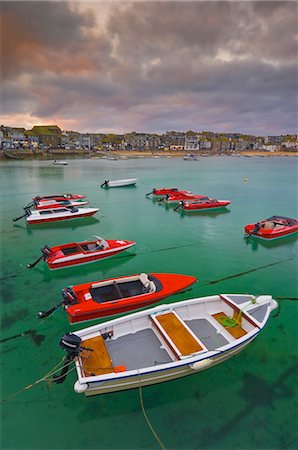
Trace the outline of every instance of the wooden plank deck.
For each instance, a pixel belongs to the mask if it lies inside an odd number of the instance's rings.
[[[192,335],[183,323],[178,319],[176,315],[172,313],[161,314],[153,317],[160,324],[162,328],[172,341],[181,354],[176,356],[186,356],[193,353],[204,350],[199,343]]]
[[[224,328],[227,331],[236,339],[237,339],[243,336],[248,333],[238,324],[232,325],[230,324],[232,319],[228,317],[224,312],[220,312],[212,315]],[[237,315],[234,314],[233,321],[237,322]]]
[[[86,376],[96,375],[100,375],[114,372],[113,364],[105,344],[104,340],[102,336],[99,336],[83,341],[82,344],[85,347],[92,349],[94,351],[84,350],[81,355],[82,363],[82,368]]]

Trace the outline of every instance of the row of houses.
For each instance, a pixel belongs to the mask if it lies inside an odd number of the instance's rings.
[[[62,131],[57,125],[35,126],[31,129],[7,127],[3,125],[0,128],[0,143],[2,149],[40,149],[51,151],[51,149],[80,150],[92,151],[97,150],[135,150],[140,151],[145,150],[154,152],[160,150],[184,151],[191,152],[200,150],[218,152],[253,150],[264,150],[273,151],[281,149],[294,150],[298,149],[297,135],[273,136],[260,137],[235,133],[216,133],[203,131],[198,133],[192,131],[182,132],[171,131],[160,135],[156,134],[130,132],[122,135],[97,133],[81,133],[74,131]]]

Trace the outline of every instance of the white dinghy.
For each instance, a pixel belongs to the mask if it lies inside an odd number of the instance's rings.
[[[68,165],[68,162],[64,160],[54,160],[53,163],[55,165]]]
[[[65,334],[59,344],[67,353],[65,365],[60,375],[54,377],[55,383],[62,383],[65,379],[70,361],[75,360],[78,379],[73,387],[77,393],[83,393],[87,396],[130,389],[176,379],[209,368],[230,358],[246,347],[259,333],[265,326],[270,314],[277,306],[277,302],[268,295],[257,296],[240,294],[222,294],[212,296],[192,299],[170,304],[165,304],[115,319],[71,333]]]
[[[105,182],[100,186],[103,188],[119,187],[135,185],[138,179],[139,178],[131,178],[132,179],[113,180],[115,181],[105,180]]]

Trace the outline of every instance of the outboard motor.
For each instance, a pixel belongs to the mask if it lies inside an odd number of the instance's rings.
[[[53,375],[53,382],[60,384],[64,382],[67,376],[68,370],[71,363],[80,353],[82,349],[81,348],[82,339],[74,333],[66,333],[61,339],[59,344],[62,349],[66,351],[66,356],[64,359],[64,364],[59,375]]]
[[[46,311],[42,311],[38,312],[38,318],[42,319],[47,317],[50,315],[60,307],[64,308],[73,303],[78,303],[76,295],[70,287],[69,287],[62,289],[62,300],[58,303]]]
[[[178,210],[179,208],[183,208],[184,204],[184,202],[182,199],[180,202],[179,200],[178,206],[174,208],[174,211]]]
[[[42,256],[43,254],[43,259],[46,260],[51,256],[52,252],[50,247],[46,245],[45,246],[41,248]]]

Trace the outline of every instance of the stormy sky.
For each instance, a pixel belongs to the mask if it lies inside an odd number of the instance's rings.
[[[110,1],[106,2],[28,1],[1,1],[1,101],[0,124],[29,128],[37,124],[56,124],[64,130],[111,133],[138,132],[194,131],[237,132],[265,135],[297,133],[297,51],[298,5],[296,1],[180,1]]]

